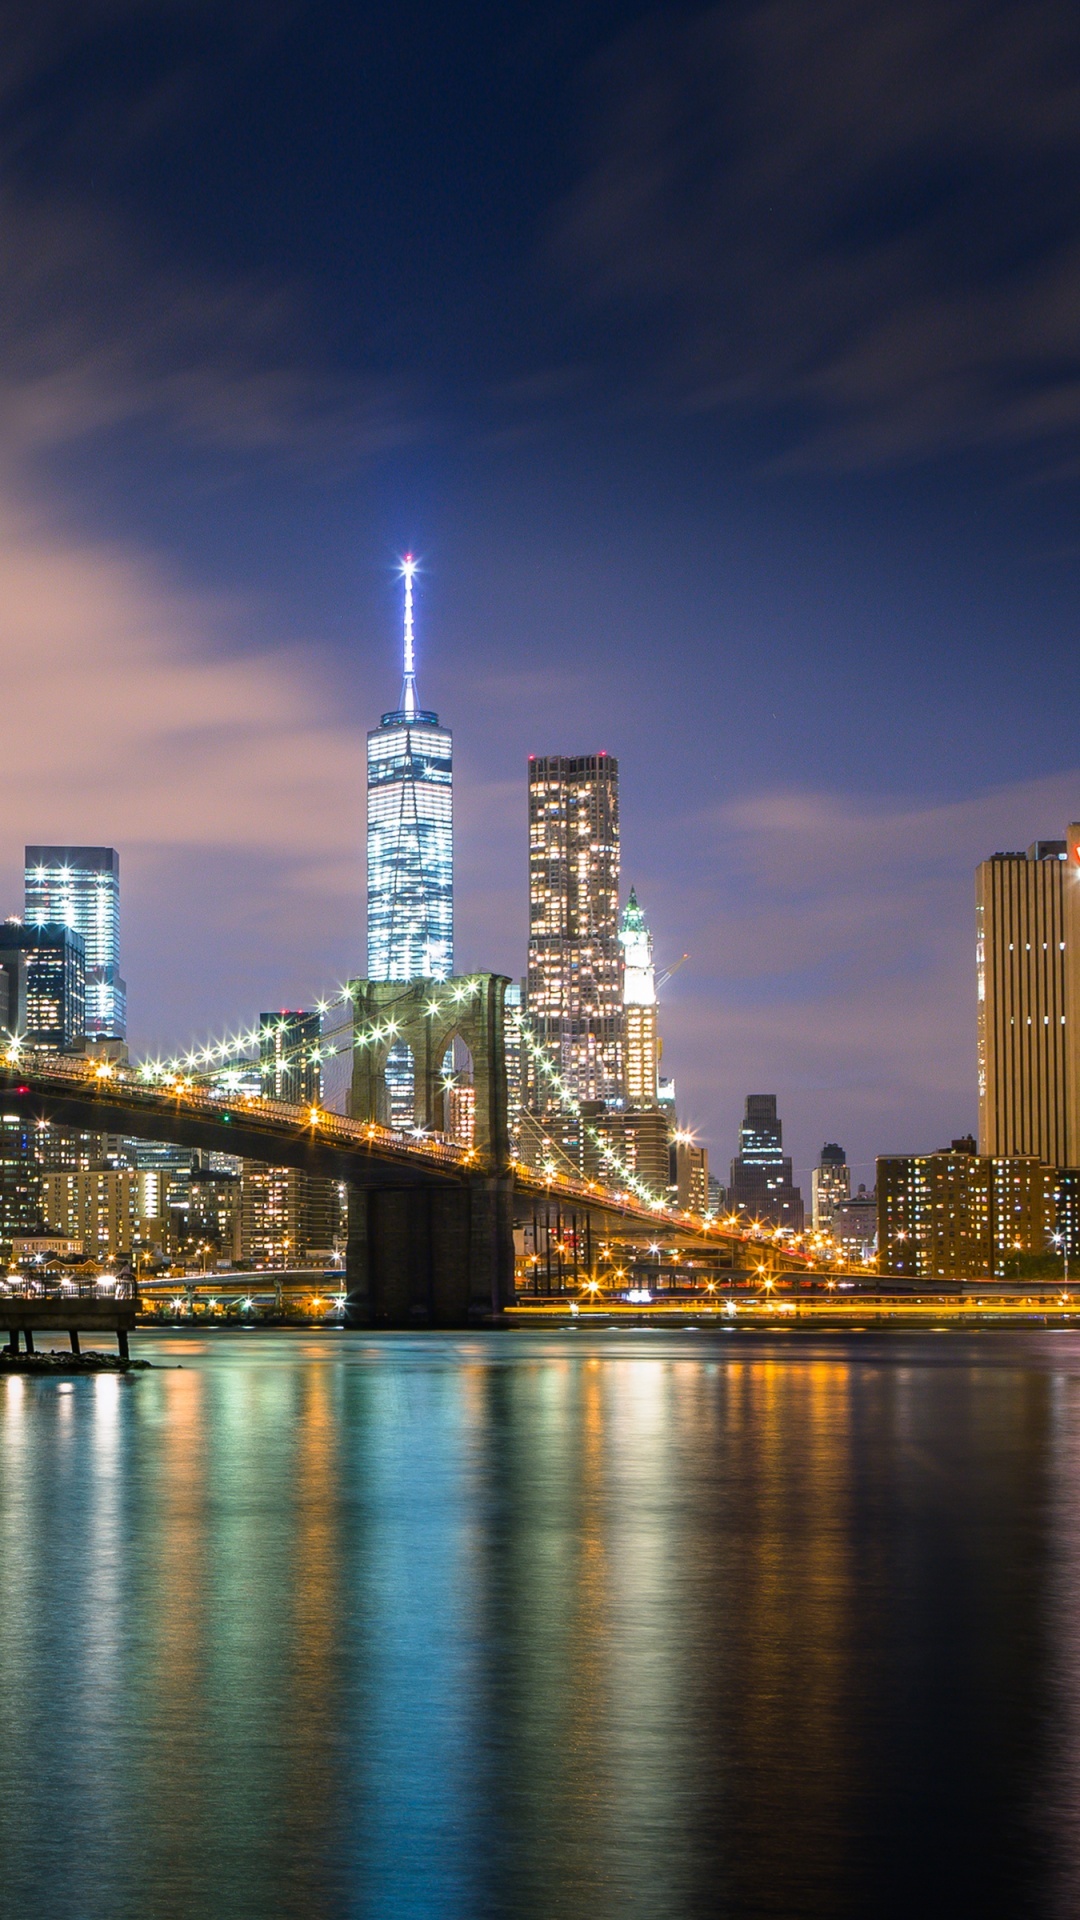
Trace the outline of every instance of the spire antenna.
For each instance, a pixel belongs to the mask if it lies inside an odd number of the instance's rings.
[[[401,569],[405,584],[404,615],[404,674],[401,709],[407,719],[414,719],[419,711],[416,687],[413,612],[413,579],[418,564],[410,553],[403,557]]]

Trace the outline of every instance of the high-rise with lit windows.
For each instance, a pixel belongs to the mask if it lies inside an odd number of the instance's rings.
[[[997,853],[977,869],[977,947],[979,1143],[983,1156],[1032,1156],[1048,1167],[1080,1167],[1080,826],[1072,825],[1065,840],[1037,841],[1025,852]]]
[[[622,1006],[618,900],[620,869],[618,763],[611,755],[601,753],[579,757],[535,756],[529,762],[529,849],[530,917],[527,1006],[532,1033],[577,1100],[616,1100],[622,1096]],[[558,1104],[539,1082],[532,1097],[540,1107]]]
[[[116,849],[105,847],[35,845],[25,847],[25,921],[33,927],[60,923],[81,935],[85,948],[85,1030],[88,1040],[126,1038],[126,987],[119,971],[119,857]]]
[[[437,713],[419,707],[416,683],[413,616],[414,561],[407,557],[402,568],[405,585],[404,674],[400,707],[383,714],[380,725],[369,732],[367,751],[367,977],[373,981],[445,980],[453,969],[452,734],[440,725]]]
[[[623,952],[623,981],[622,998],[623,1020],[622,1048],[624,1091],[627,1104],[633,1108],[651,1108],[657,1105],[658,1060],[657,995],[651,935],[633,887],[620,924],[619,939]]]

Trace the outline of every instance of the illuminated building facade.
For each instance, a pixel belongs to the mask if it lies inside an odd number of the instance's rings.
[[[321,1097],[321,1072],[320,1063],[321,1017],[317,1011],[282,1010],[276,1013],[261,1013],[259,1020],[259,1038],[261,1091],[265,1097],[293,1104],[317,1103]]]
[[[118,1257],[130,1259],[140,1243],[140,1175],[133,1169],[92,1170],[47,1172],[43,1177],[43,1208],[51,1228],[80,1241],[86,1256],[106,1260]]]
[[[533,1034],[576,1099],[585,1101],[618,1099],[622,1092],[622,1004],[618,904],[620,872],[618,762],[602,753],[583,757],[533,756],[529,763],[529,858],[530,914],[527,1007]],[[555,1103],[543,1080],[531,1088],[533,1101],[541,1111]]]
[[[416,685],[413,622],[413,561],[404,563],[405,596],[404,676],[400,708],[383,714],[380,725],[367,734],[367,977],[373,981],[445,980],[453,971],[452,734],[440,726],[437,714],[419,707]]]
[[[25,847],[25,921],[32,926],[63,924],[81,936],[85,953],[85,1034],[90,1040],[126,1038],[126,986],[119,972],[119,856],[114,848],[39,846]]]
[[[850,1193],[850,1173],[843,1148],[835,1143],[826,1143],[822,1148],[819,1162],[812,1175],[812,1215],[814,1232],[830,1234],[835,1211],[848,1200]]]
[[[654,1107],[657,1103],[658,1068],[657,997],[651,935],[633,887],[620,923],[619,940],[623,952],[622,1033],[623,1087],[627,1105],[636,1108]]]
[[[245,1160],[242,1164],[240,1187],[240,1256],[243,1264],[255,1267],[282,1269],[329,1259],[344,1246],[342,1183],[301,1169],[276,1167]]]
[[[804,1208],[801,1192],[793,1183],[791,1159],[783,1154],[782,1124],[777,1114],[776,1095],[751,1094],[746,1097],[744,1119],[740,1132],[740,1151],[731,1164],[730,1202],[732,1210],[763,1222],[801,1232],[804,1225]]]
[[[671,1153],[675,1202],[679,1209],[704,1215],[709,1209],[709,1177],[707,1148],[696,1143],[690,1135],[677,1133],[672,1143]]]
[[[1072,825],[1064,841],[1037,841],[1025,853],[1000,853],[978,866],[976,885],[979,1105],[979,1145],[984,1156],[1033,1156],[1048,1167],[1080,1167],[1080,826]]]
[[[403,686],[399,708],[383,714],[379,727],[367,735],[367,977],[373,981],[446,980],[453,971],[453,873],[452,734],[440,726],[437,713],[419,707],[416,683],[413,594],[415,563],[407,556],[402,568],[405,587]],[[393,1047],[387,1060],[386,1079],[391,1126],[411,1126],[414,1116],[413,1064],[407,1048]]]
[[[6,977],[10,1031],[19,1033],[35,1045],[64,1053],[81,1049],[85,1038],[85,950],[82,935],[66,924],[24,924],[16,919],[0,923],[0,968]]]
[[[970,1138],[933,1154],[880,1157],[877,1162],[877,1220],[880,1271],[892,1277],[935,1280],[1005,1276],[1027,1259],[1046,1255],[1055,1226],[1056,1175],[1032,1156],[990,1156],[975,1154]]]
[[[34,1120],[28,1115],[11,1113],[0,1115],[0,1245],[7,1255],[11,1252],[13,1240],[42,1230],[46,1225],[42,1204],[41,1134]]]
[[[861,1182],[855,1194],[846,1194],[834,1204],[826,1231],[834,1242],[842,1259],[846,1262],[867,1262],[876,1254],[877,1227],[877,1210],[876,1191],[868,1191]]]

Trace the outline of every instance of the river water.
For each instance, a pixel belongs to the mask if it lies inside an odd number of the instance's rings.
[[[0,1909],[39,1920],[211,1915],[622,1920],[727,1916],[1076,1915],[1080,1912],[1080,1335],[1002,1332],[911,1335],[567,1330],[452,1337],[268,1332],[139,1336],[155,1371],[125,1378],[0,1382]]]

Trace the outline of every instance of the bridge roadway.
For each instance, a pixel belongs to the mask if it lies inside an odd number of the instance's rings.
[[[516,1162],[496,1168],[471,1149],[432,1134],[415,1136],[324,1109],[218,1091],[181,1072],[151,1081],[135,1069],[26,1047],[0,1061],[0,1090],[5,1110],[77,1129],[166,1141],[300,1169],[346,1182],[350,1190],[350,1236],[346,1274],[356,1318],[391,1324],[442,1323],[481,1318],[513,1303],[512,1224],[573,1238],[575,1249],[608,1240],[655,1239],[658,1232],[686,1253],[711,1251],[735,1265],[750,1256],[761,1270],[778,1271],[782,1257],[762,1236],[705,1222],[692,1214],[647,1206],[632,1196],[563,1174],[544,1176]],[[370,1313],[352,1280],[366,1256],[357,1252],[353,1197],[379,1195],[384,1210],[397,1208],[402,1269],[424,1263],[432,1271],[420,1276],[432,1309],[417,1314],[413,1273],[409,1306],[403,1281],[396,1303]],[[431,1244],[454,1243],[457,1268],[474,1272],[473,1283],[458,1279],[456,1306],[440,1284]],[[416,1215],[426,1207],[425,1251],[417,1252]],[[490,1259],[483,1256],[483,1235],[504,1243]],[[784,1252],[783,1265],[806,1266],[805,1258]]]

